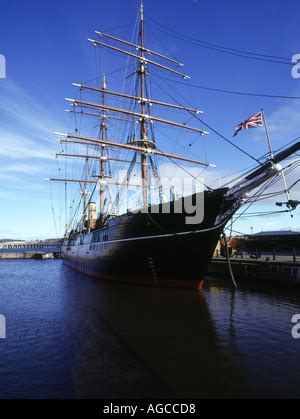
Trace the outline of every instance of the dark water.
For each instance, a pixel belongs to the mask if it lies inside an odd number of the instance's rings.
[[[73,272],[63,266],[61,261],[22,261],[0,261],[0,314],[6,315],[7,327],[7,339],[0,339],[0,398],[152,398],[182,397],[193,398],[216,397],[249,397],[300,398],[300,340],[294,340],[291,335],[291,317],[300,312],[300,289],[276,288],[257,285],[245,286],[233,295],[230,287],[210,283],[206,290],[200,292],[183,290],[157,289],[104,283]]]

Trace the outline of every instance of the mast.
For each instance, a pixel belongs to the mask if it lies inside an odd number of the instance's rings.
[[[261,110],[262,113],[265,130],[269,148],[270,154],[270,158],[271,162],[274,158],[274,155],[272,145],[268,127],[267,122],[267,121],[264,109]],[[281,171],[281,174],[284,185],[284,189],[288,203],[290,200],[290,194],[288,188],[286,179],[285,175],[283,171]],[[289,206],[291,217],[293,219],[292,210]]]
[[[83,193],[83,224],[84,226],[87,216],[87,197],[88,193],[87,190],[87,186],[89,166],[89,161],[88,157],[86,157],[85,162],[85,179]]]
[[[140,78],[141,100],[141,113],[145,116],[145,102],[146,80],[145,53],[145,42],[144,19],[144,9],[143,0],[141,0],[140,11],[140,43],[141,47],[140,54],[141,58],[140,63],[140,72],[139,70]],[[143,206],[148,206],[148,193],[147,186],[148,182],[147,163],[147,157],[146,153],[142,152],[141,155],[142,172],[141,170],[142,178],[142,186],[143,202]],[[141,140],[144,147],[147,148],[148,144],[148,136],[147,123],[146,119],[142,116],[140,130]]]
[[[264,125],[267,139],[268,143],[269,150],[270,154],[270,159],[272,160],[274,157],[271,141],[268,128],[267,122],[264,109],[261,109],[263,120]]]
[[[72,114],[86,116],[97,119],[98,134],[97,139],[82,135],[78,135],[77,130],[72,134],[55,134],[66,138],[61,140],[61,144],[68,143],[80,145],[87,148],[87,152],[83,154],[74,154],[61,153],[56,157],[72,157],[85,159],[85,179],[67,179],[66,182],[80,182],[83,196],[84,206],[83,221],[86,221],[87,199],[87,189],[88,185],[100,182],[99,201],[100,220],[104,216],[105,206],[105,201],[108,185],[112,185],[107,172],[107,162],[114,162],[129,163],[128,178],[126,182],[127,187],[132,168],[136,164],[141,167],[141,181],[138,186],[141,192],[142,207],[146,207],[150,204],[149,193],[149,179],[153,171],[155,179],[159,179],[159,175],[155,156],[200,165],[207,167],[214,167],[209,163],[174,154],[167,153],[158,148],[151,132],[149,124],[157,123],[166,126],[189,131],[201,137],[208,133],[199,127],[192,127],[182,120],[178,122],[163,118],[158,114],[150,112],[151,106],[165,107],[195,114],[203,112],[177,102],[169,103],[153,98],[147,92],[148,69],[152,66],[185,79],[190,77],[176,69],[170,67],[171,63],[180,67],[184,66],[180,62],[164,55],[146,48],[145,37],[144,2],[140,0],[138,39],[137,44],[100,32],[96,32],[100,38],[108,38],[109,44],[101,40],[88,39],[94,47],[101,47],[127,56],[135,61],[136,71],[131,75],[136,74],[136,89],[134,93],[113,91],[107,89],[105,76],[101,88],[83,84],[72,83],[81,90],[86,90],[98,94],[98,100],[93,103],[84,99],[65,99],[71,103],[72,108],[66,111]],[[131,124],[134,135],[128,135],[127,140],[117,139],[112,141],[108,139],[108,127],[107,123],[109,119]],[[108,150],[114,148],[134,152],[134,157],[130,160],[108,157]],[[89,180],[89,159],[98,159],[98,167],[101,171],[97,176],[97,181]],[[107,100],[107,95],[135,102],[129,106],[110,106]],[[99,149],[97,155],[88,152],[90,147]],[[128,51],[118,47],[118,43],[128,46]],[[136,123],[139,123],[137,138],[135,136],[136,131],[134,127]],[[156,56],[156,60],[148,59],[151,55]],[[51,179],[56,182],[60,179]],[[137,162],[137,156],[141,156]],[[135,51],[130,51],[133,47]]]
[[[104,160],[105,154],[105,146],[104,142],[107,140],[106,135],[107,137],[107,125],[105,121],[105,114],[104,110],[102,115],[101,130],[101,139],[103,142],[100,146],[101,148],[100,169],[100,178],[101,180],[105,178],[105,158]],[[100,181],[100,217],[102,217],[104,213],[105,195],[105,186],[102,181],[101,183]],[[104,75],[102,87],[103,91],[102,98],[102,104],[105,105],[105,93],[104,93],[107,87],[106,84],[106,80]]]

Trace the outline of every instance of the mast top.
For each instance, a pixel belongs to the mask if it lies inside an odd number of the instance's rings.
[[[143,0],[141,0],[140,9],[140,18],[143,23],[144,20],[144,7]]]
[[[104,74],[103,79],[102,88],[103,90],[107,90],[106,76]]]

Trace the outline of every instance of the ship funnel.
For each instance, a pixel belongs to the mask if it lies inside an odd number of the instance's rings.
[[[97,217],[96,214],[96,203],[92,202],[88,204],[88,214],[89,228],[94,229],[96,226]]]

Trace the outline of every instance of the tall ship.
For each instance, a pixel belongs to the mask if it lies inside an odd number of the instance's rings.
[[[71,106],[68,110],[76,122],[73,133],[54,133],[60,137],[62,149],[56,157],[65,159],[66,164],[72,161],[73,177],[52,178],[51,181],[64,183],[66,193],[75,195],[63,243],[63,257],[65,266],[97,278],[120,282],[166,286],[198,287],[204,278],[218,241],[228,223],[240,208],[253,200],[252,190],[256,196],[267,186],[282,178],[284,170],[280,164],[300,149],[299,143],[295,143],[274,153],[255,159],[256,167],[236,180],[233,185],[216,188],[209,187],[189,167],[198,167],[200,171],[214,166],[205,160],[201,160],[187,153],[180,155],[164,150],[164,136],[157,127],[166,127],[173,131],[180,130],[180,136],[192,134],[198,139],[208,134],[199,123],[201,111],[184,104],[167,91],[172,100],[164,101],[153,94],[164,82],[163,76],[155,89],[151,83],[151,71],[162,71],[175,77],[188,78],[182,71],[183,66],[177,59],[149,49],[145,42],[144,4],[141,0],[135,40],[129,41],[106,33],[96,32],[96,38],[88,40],[96,50],[105,49],[127,60],[126,87],[131,86],[132,90],[115,91],[111,87],[114,74],[98,79],[96,83],[73,83],[80,93],[78,99],[66,99]],[[166,186],[162,180],[161,165],[181,172],[191,182],[179,192],[172,184]],[[185,119],[197,122],[196,126],[161,116],[159,110],[172,114],[186,113]],[[88,135],[84,129],[85,123],[96,135]]]

